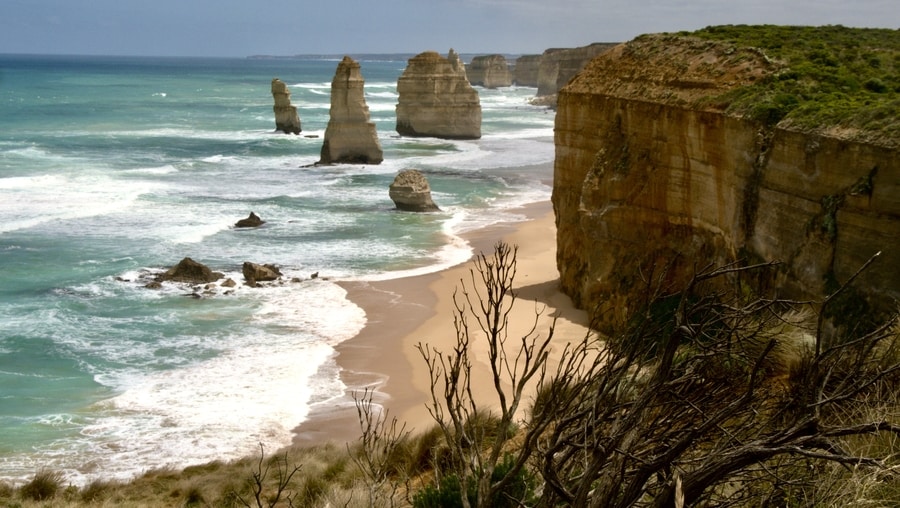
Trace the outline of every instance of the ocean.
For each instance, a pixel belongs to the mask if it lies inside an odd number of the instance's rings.
[[[81,486],[96,478],[128,479],[147,470],[231,459],[290,444],[293,430],[316,404],[326,404],[343,393],[333,346],[354,336],[366,324],[365,312],[348,300],[337,281],[387,279],[434,271],[466,261],[473,252],[460,234],[495,223],[521,221],[520,205],[549,199],[553,145],[553,112],[527,104],[536,88],[478,89],[483,110],[482,139],[470,141],[399,137],[395,130],[396,81],[406,66],[405,57],[368,56],[360,60],[367,102],[386,160],[380,165],[311,166],[318,161],[329,111],[330,85],[339,58],[261,59],[154,58],[0,55],[0,481],[22,482],[44,467],[64,473],[67,482]],[[441,212],[420,214],[395,211],[387,189],[398,171],[412,168],[424,171]],[[237,281],[236,288],[199,289],[169,282],[157,291],[143,287],[153,275],[178,263],[188,256]],[[299,136],[275,132],[270,83],[275,76],[288,84],[304,130]],[[242,262],[278,264],[287,282],[262,288],[243,286]],[[259,229],[234,229],[233,224],[253,211],[268,222]]]

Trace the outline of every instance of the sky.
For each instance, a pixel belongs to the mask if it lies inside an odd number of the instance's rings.
[[[451,48],[461,53],[536,54],[549,48],[582,46],[595,42],[623,42],[644,33],[674,32],[724,24],[843,25],[853,27],[900,28],[900,0],[433,0],[275,0],[0,0],[0,53],[160,56],[227,56],[319,54],[416,53],[430,49],[444,53]]]

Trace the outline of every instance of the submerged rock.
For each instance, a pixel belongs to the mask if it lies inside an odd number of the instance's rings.
[[[338,65],[331,86],[331,97],[330,118],[326,129],[319,164],[341,163],[362,164],[380,164],[383,159],[383,154],[377,135],[375,124],[370,121],[369,109],[364,99],[364,82],[360,70],[360,64],[346,55]]]
[[[400,172],[395,178],[389,189],[389,195],[395,204],[396,208],[400,210],[418,212],[439,211],[438,207],[433,201],[431,196],[429,183],[423,174],[418,170],[412,169]]]
[[[169,281],[189,283],[205,283],[214,282],[224,277],[222,273],[213,271],[204,264],[194,261],[189,257],[185,257],[175,266],[157,277],[157,282]]]
[[[274,78],[271,84],[271,90],[274,100],[274,104],[273,108],[275,116],[276,130],[292,134],[299,134],[301,131],[301,125],[298,113],[296,107],[291,104],[290,93],[286,84],[277,78]]]
[[[242,273],[248,286],[254,286],[259,282],[276,280],[281,277],[282,274],[276,265],[268,264],[261,265],[250,262],[244,262],[242,266]]]

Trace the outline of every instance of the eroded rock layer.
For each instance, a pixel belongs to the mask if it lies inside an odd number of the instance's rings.
[[[320,161],[321,164],[339,163],[380,164],[383,159],[383,153],[377,135],[375,124],[370,121],[369,109],[364,99],[364,82],[358,62],[346,55],[338,65],[331,86],[331,97],[330,118],[325,132]]]
[[[476,56],[467,67],[467,75],[470,83],[474,86],[480,86],[491,89],[511,86],[512,82],[512,76],[506,59],[503,55],[497,54],[492,55]]]
[[[478,93],[468,82],[464,65],[452,48],[446,58],[433,51],[424,52],[408,60],[408,65],[398,80],[397,88],[399,96],[396,108],[396,131],[403,136],[424,137],[435,137],[447,139],[477,139],[481,137],[481,127],[482,113]]]
[[[414,169],[402,170],[395,178],[389,188],[389,196],[395,204],[396,208],[403,211],[423,212],[438,211],[439,209],[432,199],[430,190],[430,186],[425,176],[421,171]]]
[[[546,50],[541,57],[539,65],[537,84],[538,89],[537,96],[547,96],[555,94],[572,78],[579,72],[596,56],[614,47],[616,43],[594,43],[587,46],[575,48],[554,48]]]
[[[297,134],[301,133],[301,125],[296,106],[291,105],[290,92],[286,84],[276,77],[271,84],[271,91],[274,101],[273,111],[275,116],[276,130],[286,133]]]
[[[516,59],[513,73],[515,84],[520,86],[537,87],[538,83],[538,76],[542,55],[523,55]]]
[[[707,41],[658,39],[662,36],[645,36],[598,56],[560,93],[555,127],[556,155],[552,199],[558,227],[557,261],[563,290],[582,308],[598,311],[603,329],[612,329],[638,307],[650,279],[680,285],[698,268],[737,260],[782,262],[771,281],[786,295],[821,298],[833,283],[846,281],[877,251],[883,254],[858,280],[868,300],[889,302],[900,293],[900,164],[897,146],[866,144],[835,135],[811,134],[750,121],[727,114],[721,107],[702,99],[763,78],[778,69],[760,52]]]

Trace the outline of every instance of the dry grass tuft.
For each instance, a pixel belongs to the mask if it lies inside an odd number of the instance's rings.
[[[19,489],[19,493],[22,498],[37,501],[43,501],[53,498],[61,489],[63,485],[63,474],[58,471],[54,471],[46,469],[42,469],[32,477],[34,478]]]

